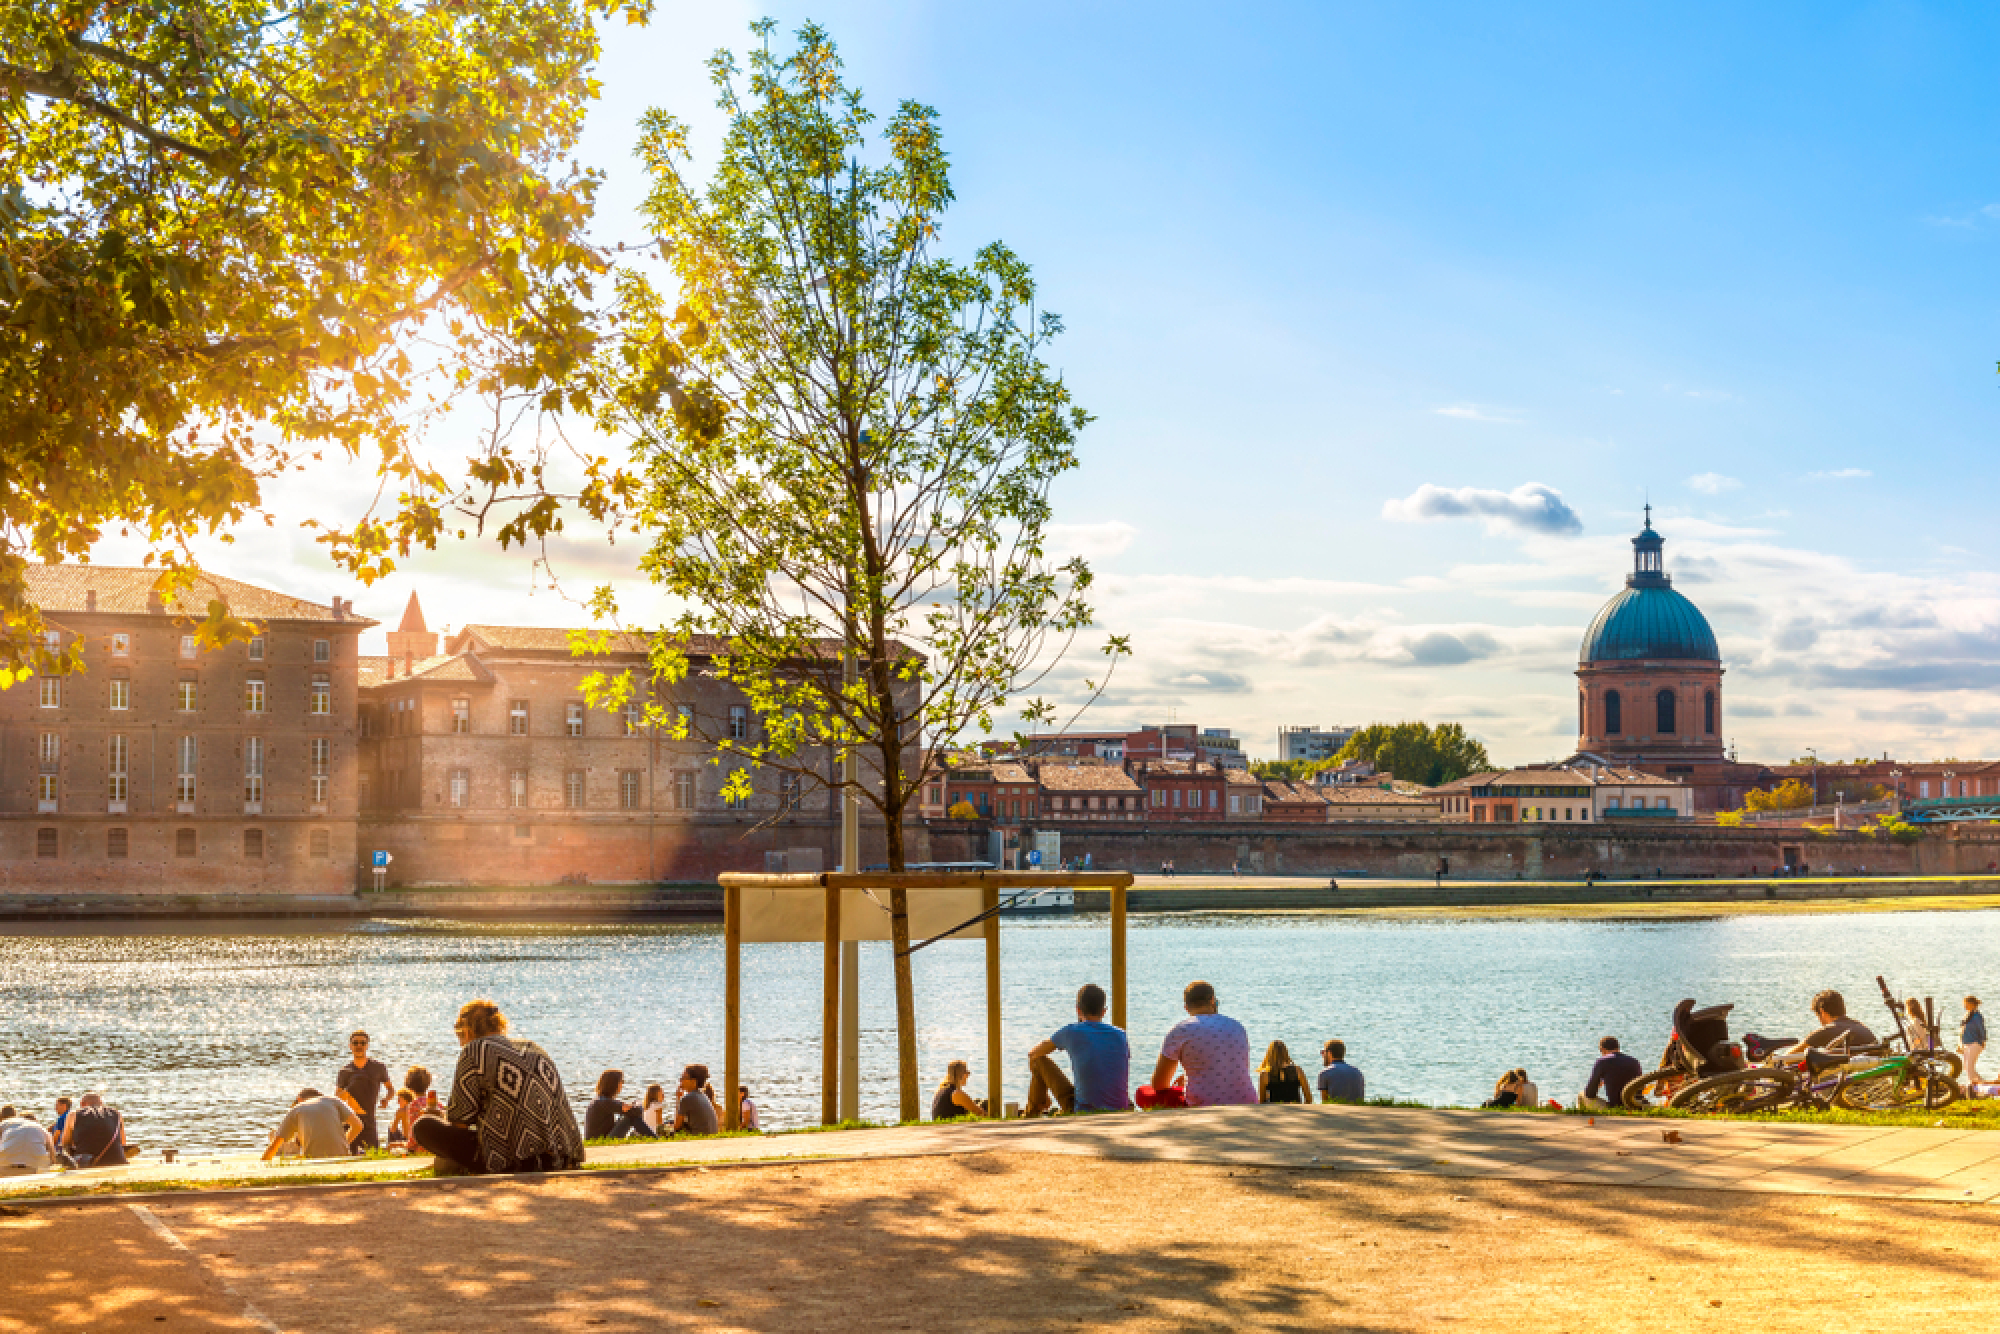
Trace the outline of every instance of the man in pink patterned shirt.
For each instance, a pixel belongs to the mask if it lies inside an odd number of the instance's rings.
[[[1246,1030],[1238,1021],[1219,1014],[1214,986],[1204,981],[1194,981],[1184,991],[1184,1007],[1189,1017],[1175,1025],[1166,1036],[1150,1087],[1159,1091],[1170,1087],[1177,1065],[1187,1071],[1186,1099],[1189,1106],[1258,1104],[1258,1093],[1249,1071],[1250,1049]]]

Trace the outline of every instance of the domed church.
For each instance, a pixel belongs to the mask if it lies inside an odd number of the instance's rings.
[[[1723,763],[1722,665],[1717,640],[1704,614],[1673,586],[1663,563],[1664,538],[1651,526],[1649,505],[1643,529],[1632,541],[1635,563],[1624,588],[1601,608],[1584,635],[1579,654],[1579,760],[1595,757],[1621,766],[1641,765],[1650,772],[1694,782],[1696,762]]]

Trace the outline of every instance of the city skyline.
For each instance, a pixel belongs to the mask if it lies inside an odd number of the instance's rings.
[[[1026,257],[1069,329],[1052,354],[1098,422],[1082,436],[1083,468],[1056,494],[1060,540],[1096,559],[1104,629],[1132,636],[1136,653],[1080,728],[1134,726],[1168,716],[1229,728],[1264,756],[1284,724],[1462,720],[1501,764],[1559,757],[1574,743],[1575,650],[1591,613],[1621,582],[1642,504],[1651,499],[1681,587],[1713,620],[1728,673],[1730,740],[1747,759],[2000,753],[2000,564],[1982,509],[2000,332],[1980,294],[1993,280],[2000,214],[1985,129],[1996,108],[1976,66],[1990,18],[1905,11],[1499,16],[1478,10],[1285,9],[1251,18],[1169,7],[1149,17],[1033,6],[998,9],[671,5],[611,44],[582,159],[607,171],[600,235],[627,240],[643,179],[628,155],[639,111],[663,104],[711,138],[716,124],[700,64],[717,44],[742,48],[753,13],[827,22],[878,113],[906,95],[937,106],[959,175],[948,243],[1004,238]],[[532,582],[526,560],[473,543],[418,560],[371,590],[335,572],[292,522],[202,549],[213,570],[393,618],[414,589],[439,623],[578,624],[580,608]],[[373,487],[365,469],[326,469],[273,487],[280,520],[346,517]],[[630,572],[639,548],[576,536],[557,550],[572,593],[611,578],[641,616],[659,614]],[[1081,652],[1062,679],[1094,675],[1102,660]]]

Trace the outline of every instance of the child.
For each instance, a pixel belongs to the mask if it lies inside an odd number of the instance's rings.
[[[666,1100],[663,1086],[654,1082],[646,1087],[642,1104],[642,1118],[652,1134],[656,1137],[662,1136],[662,1127],[666,1117]]]
[[[739,1127],[744,1130],[756,1132],[761,1130],[757,1108],[750,1096],[750,1088],[746,1085],[739,1085],[738,1093],[739,1101]]]

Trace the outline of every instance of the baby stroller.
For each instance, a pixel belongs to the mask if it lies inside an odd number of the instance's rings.
[[[1667,1106],[1674,1093],[1688,1083],[1717,1074],[1748,1068],[1742,1046],[1731,1040],[1727,1020],[1734,1003],[1697,1008],[1692,998],[1680,1000],[1672,1014],[1673,1029],[1658,1069],[1628,1082],[1620,1099],[1628,1109],[1641,1110]]]

